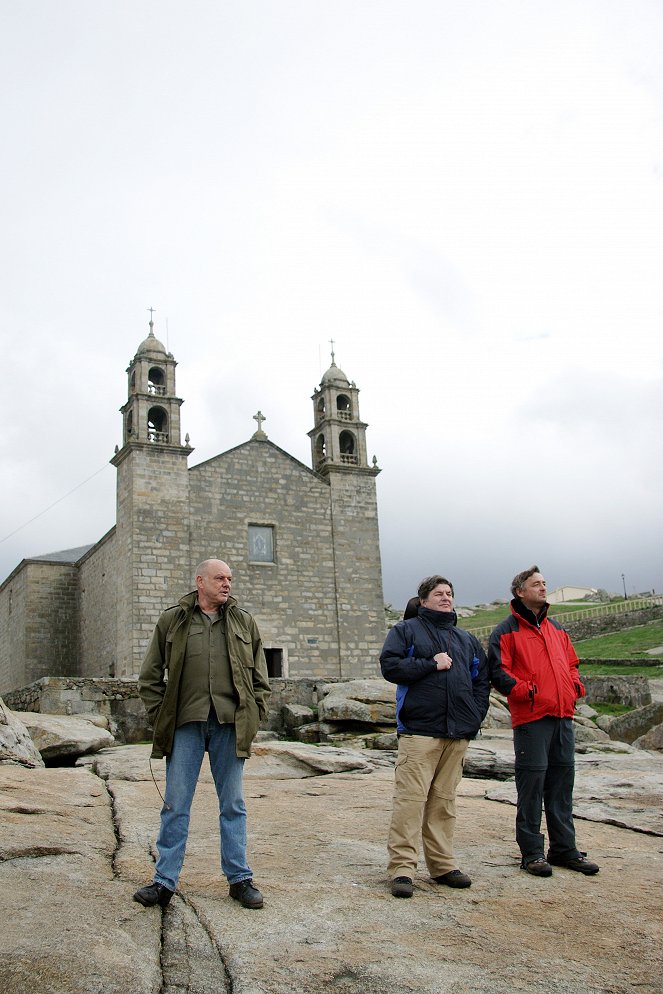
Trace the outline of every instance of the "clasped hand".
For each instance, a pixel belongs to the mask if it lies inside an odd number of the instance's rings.
[[[452,659],[447,652],[438,652],[433,658],[436,663],[437,670],[447,670],[451,668],[452,664]]]

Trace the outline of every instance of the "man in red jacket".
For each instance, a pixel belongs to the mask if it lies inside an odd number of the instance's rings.
[[[513,729],[517,796],[516,839],[522,854],[521,868],[534,876],[545,877],[552,875],[552,864],[590,875],[599,872],[598,865],[588,860],[576,847],[572,805],[575,765],[575,746],[572,719],[576,701],[586,693],[578,675],[578,658],[567,633],[556,620],[547,617],[546,583],[537,565],[514,576],[512,583],[511,616],[499,623],[490,636],[488,657],[493,685],[508,698]],[[540,832],[543,805],[549,837],[548,853],[544,857],[544,835]]]

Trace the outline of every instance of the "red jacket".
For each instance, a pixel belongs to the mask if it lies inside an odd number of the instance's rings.
[[[539,619],[517,598],[511,601],[511,616],[505,619],[493,630],[489,642],[488,658],[493,686],[508,698],[513,727],[548,716],[561,717],[573,717],[576,699],[584,696],[585,690],[578,673],[578,658],[568,635],[557,621],[547,617],[548,604]]]

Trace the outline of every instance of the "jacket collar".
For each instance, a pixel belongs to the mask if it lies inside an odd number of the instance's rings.
[[[514,597],[511,601],[511,607],[512,613],[520,618],[533,627],[539,628],[542,622],[546,619],[549,605],[546,601],[546,603],[537,617],[518,597]]]
[[[191,611],[196,607],[197,601],[197,590],[194,590],[182,597],[178,602],[180,607],[187,611]],[[230,595],[225,605],[226,608],[233,607],[237,607],[238,602],[237,602],[236,598]]]

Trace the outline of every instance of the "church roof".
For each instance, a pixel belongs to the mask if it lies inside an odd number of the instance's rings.
[[[93,544],[89,544],[83,546],[36,556],[28,557],[33,561],[43,561],[65,563],[75,563],[85,555],[93,546]]]
[[[332,361],[332,364],[324,374],[321,383],[336,382],[349,386],[349,381],[345,373]]]
[[[166,349],[162,342],[155,337],[151,329],[148,336],[139,346],[136,355],[147,353],[152,353],[156,354],[167,355]]]

